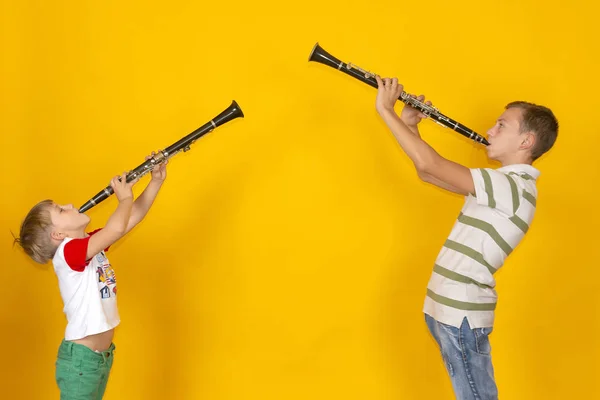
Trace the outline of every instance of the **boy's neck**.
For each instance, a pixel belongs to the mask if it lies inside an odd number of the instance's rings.
[[[75,238],[84,238],[88,236],[86,232],[85,233],[85,229],[83,229],[73,232],[74,236],[71,237]]]
[[[86,233],[84,228],[76,230],[65,232],[64,233],[65,237],[74,238],[83,238],[87,237],[87,233]]]
[[[516,156],[512,157],[508,157],[501,160],[499,160],[501,164],[503,167],[511,165],[524,164],[532,165],[533,162],[530,157],[523,157]]]

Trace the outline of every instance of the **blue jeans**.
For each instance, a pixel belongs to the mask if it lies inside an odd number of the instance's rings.
[[[425,314],[426,322],[431,333],[439,346],[446,368],[451,380],[455,395],[458,400],[498,400],[498,392],[494,377],[491,355],[491,349],[489,338],[492,328],[483,328],[471,329],[466,318],[463,319],[461,327],[458,328],[438,322],[429,315]]]

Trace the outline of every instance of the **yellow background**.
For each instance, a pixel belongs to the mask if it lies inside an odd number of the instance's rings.
[[[246,115],[219,128],[170,161],[167,181],[148,217],[108,253],[117,275],[122,323],[116,335],[117,355],[105,399],[452,399],[450,384],[434,342],[427,331],[421,309],[432,265],[462,205],[462,198],[422,183],[374,110],[375,89],[323,65],[306,61],[317,40],[332,55],[383,75],[397,75],[410,93],[426,93],[445,114],[484,134],[508,101],[523,99],[551,106],[562,124],[556,147],[534,165],[541,170],[537,214],[531,230],[497,276],[500,297],[492,343],[497,380],[502,399],[600,399],[598,384],[600,353],[598,302],[598,135],[597,108],[598,79],[597,2],[513,0],[497,1],[304,1],[296,3],[234,0],[207,3],[190,1],[2,1],[0,26],[2,51],[0,124],[2,158],[0,334],[2,349],[0,397],[8,399],[54,399],[59,395],[54,380],[54,360],[66,324],[52,267],[38,267],[10,243],[29,207],[46,197],[79,207],[118,173],[137,166],[148,152],[171,144],[214,117],[236,99]],[[445,156],[470,167],[489,166],[482,147],[427,120],[422,125],[423,137]],[[101,227],[116,205],[115,196],[89,211],[92,228]],[[135,187],[138,194],[147,182],[147,177]]]

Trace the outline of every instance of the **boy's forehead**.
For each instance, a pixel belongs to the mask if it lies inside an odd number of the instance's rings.
[[[510,108],[505,110],[499,118],[500,119],[504,119],[502,120],[509,121],[520,122],[522,115],[522,111],[518,108]]]
[[[522,120],[522,111],[518,108],[510,108],[505,110],[502,114],[497,120],[503,122],[508,126],[514,127],[515,128],[520,129],[520,125]]]

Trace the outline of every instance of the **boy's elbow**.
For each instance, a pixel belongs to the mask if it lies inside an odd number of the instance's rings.
[[[434,175],[438,167],[438,163],[434,154],[425,154],[417,156],[414,161],[415,167],[419,175],[424,181],[423,177]]]
[[[434,169],[434,162],[432,158],[425,156],[426,157],[419,156],[414,160],[414,164],[418,175],[422,180],[426,181],[432,173]]]
[[[427,183],[431,183],[431,175],[430,175],[426,172],[423,170],[419,170],[421,169],[417,168],[417,174],[420,180]]]

